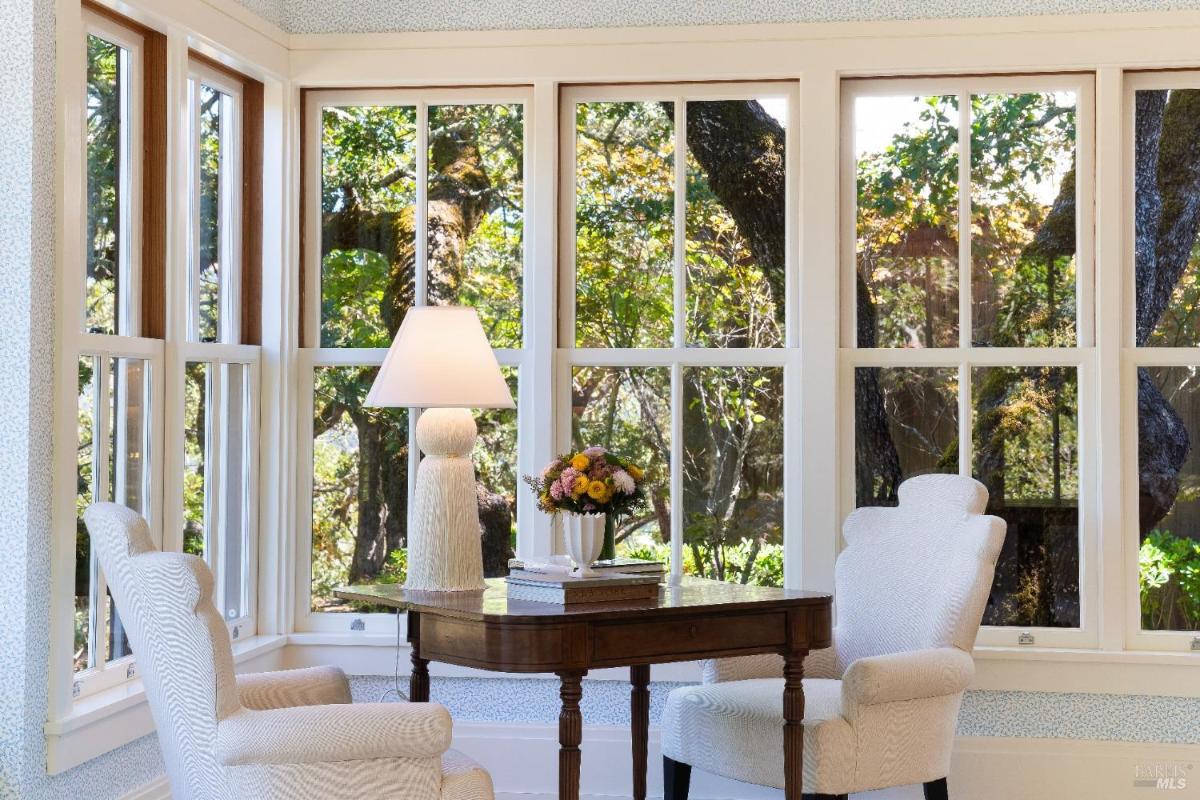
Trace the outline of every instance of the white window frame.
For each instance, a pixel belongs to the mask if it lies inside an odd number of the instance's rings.
[[[387,348],[333,348],[320,346],[321,263],[320,247],[322,108],[333,106],[412,106],[416,108],[415,286],[414,306],[427,305],[427,274],[428,108],[441,105],[514,104],[523,105],[524,147],[525,224],[522,258],[522,347],[493,350],[501,367],[516,367],[519,372],[517,474],[532,472],[537,461],[534,438],[526,432],[536,421],[549,419],[548,400],[539,400],[529,378],[534,331],[531,319],[536,282],[533,278],[531,213],[534,185],[531,167],[533,95],[528,86],[389,89],[333,89],[308,92],[305,105],[306,115],[302,121],[306,161],[301,167],[311,179],[307,182],[306,215],[302,221],[308,245],[303,273],[307,306],[299,312],[305,316],[306,329],[315,346],[298,349],[295,364],[300,412],[296,421],[297,452],[296,515],[298,536],[294,567],[295,584],[294,625],[297,632],[396,634],[397,615],[318,612],[311,611],[314,375],[317,368],[336,366],[376,366],[382,364]],[[409,414],[409,497],[413,496],[419,452],[414,435],[419,409]],[[537,510],[528,492],[517,491],[517,524],[522,528],[532,524]]]
[[[1142,629],[1139,581],[1139,495],[1137,371],[1139,367],[1200,367],[1200,351],[1195,347],[1135,346],[1136,295],[1135,260],[1135,195],[1136,139],[1134,129],[1136,113],[1136,93],[1141,90],[1200,89],[1200,69],[1176,72],[1134,72],[1125,74],[1123,97],[1123,142],[1124,168],[1122,177],[1124,238],[1122,281],[1123,287],[1120,364],[1123,450],[1129,456],[1124,460],[1122,480],[1123,521],[1127,539],[1122,585],[1126,599],[1126,648],[1132,650],[1175,651],[1191,651],[1193,641],[1200,637],[1199,631],[1157,631]]]
[[[200,197],[200,86],[204,85],[221,93],[220,130],[220,164],[218,234],[220,253],[218,329],[218,343],[239,342],[240,334],[241,245],[242,171],[242,85],[211,66],[190,58],[188,70],[188,132],[190,143],[189,225],[187,299],[187,341],[199,343],[200,225],[199,217]]]
[[[801,363],[798,279],[799,267],[797,211],[799,204],[800,85],[794,80],[714,83],[672,83],[575,85],[562,87],[559,114],[560,181],[559,244],[559,325],[555,372],[557,411],[556,441],[560,452],[571,448],[571,393],[573,370],[578,367],[656,367],[670,370],[670,416],[671,580],[680,580],[683,560],[683,369],[690,367],[782,367],[784,396],[783,479],[784,586],[800,589],[800,536],[792,535],[800,530],[799,417]],[[710,348],[686,346],[685,258],[687,157],[686,112],[688,101],[756,99],[762,97],[782,97],[787,99],[786,162],[785,308],[784,341],[779,348]],[[576,348],[576,231],[576,107],[578,103],[672,101],[675,105],[673,160],[674,182],[673,339],[660,348]]]
[[[1015,646],[1023,633],[1031,633],[1038,647],[1096,647],[1099,641],[1098,520],[1101,501],[1098,470],[1099,432],[1097,353],[1094,319],[1095,253],[1094,201],[1095,181],[1095,72],[1054,75],[1021,75],[976,77],[856,79],[841,82],[841,300],[839,406],[844,409],[854,409],[854,372],[859,367],[937,367],[958,369],[958,411],[959,474],[971,475],[973,450],[971,381],[973,368],[993,366],[1061,366],[1077,368],[1079,468],[1079,570],[1080,627],[1068,629],[1015,626],[983,626],[978,639],[980,645]],[[1077,97],[1076,245],[1076,347],[971,347],[972,322],[970,176],[970,104],[960,101],[959,140],[959,307],[959,346],[935,348],[858,348],[856,330],[856,196],[855,99],[865,96],[919,96],[1033,92],[1073,91]],[[840,414],[839,451],[841,464],[840,505],[842,519],[855,508],[854,413]]]

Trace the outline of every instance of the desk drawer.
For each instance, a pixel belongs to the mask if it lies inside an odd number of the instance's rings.
[[[721,655],[742,650],[766,650],[784,645],[786,641],[786,614],[782,612],[711,616],[652,622],[622,623],[598,623],[593,628],[593,663],[620,663],[630,660],[644,659],[669,661]]]

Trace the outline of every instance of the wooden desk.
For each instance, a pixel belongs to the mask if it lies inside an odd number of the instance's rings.
[[[397,585],[356,586],[336,590],[337,597],[407,610],[412,663],[410,701],[429,701],[429,661],[435,661],[500,672],[554,673],[560,678],[559,757],[559,798],[577,800],[579,794],[582,678],[593,668],[630,666],[634,799],[644,800],[646,792],[650,664],[777,652],[785,658],[783,700],[786,800],[801,800],[804,699],[802,661],[809,651],[831,645],[831,598],[828,594],[736,585],[688,578],[680,586],[662,586],[658,600],[566,606],[507,599],[504,580],[490,579],[486,591],[458,593],[409,592]]]

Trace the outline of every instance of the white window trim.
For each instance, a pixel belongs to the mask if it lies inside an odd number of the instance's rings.
[[[783,530],[785,586],[800,588],[800,538],[788,533],[800,529],[800,472],[788,456],[798,454],[799,404],[788,399],[798,394],[801,377],[798,282],[799,260],[795,219],[798,206],[800,87],[795,80],[712,83],[652,83],[633,85],[576,85],[561,88],[559,116],[559,266],[558,347],[556,351],[557,449],[564,452],[572,447],[571,391],[575,367],[652,367],[670,370],[670,416],[671,580],[681,579],[683,558],[683,369],[690,367],[782,367],[784,421]],[[785,205],[786,242],[783,343],[776,348],[690,348],[686,343],[686,192],[687,170],[686,114],[689,101],[753,99],[770,96],[787,100]],[[670,100],[675,106],[672,167],[674,175],[673,341],[660,348],[581,348],[576,346],[576,105],[591,102],[645,102]]]
[[[306,142],[316,144],[306,147],[307,162],[299,167],[308,171],[306,215],[302,221],[309,244],[303,271],[308,305],[302,311],[309,336],[317,345],[299,349],[295,363],[299,412],[295,424],[297,467],[295,503],[297,542],[294,564],[294,629],[298,631],[395,633],[396,615],[379,613],[367,614],[318,612],[311,611],[313,448],[313,398],[315,369],[333,366],[374,366],[382,364],[387,348],[337,348],[320,346],[321,256],[320,252],[322,108],[333,106],[413,106],[416,110],[416,132],[414,306],[425,306],[427,273],[428,108],[440,105],[493,104],[521,104],[524,108],[525,145],[523,157],[526,206],[522,268],[522,348],[493,350],[500,365],[519,369],[517,475],[532,472],[539,459],[534,438],[524,434],[532,420],[549,419],[548,404],[528,383],[532,338],[531,297],[537,289],[530,237],[535,234],[537,225],[528,212],[534,191],[530,146],[534,99],[528,86],[482,87],[387,89],[335,89],[310,92],[306,98],[306,116],[301,122]],[[413,493],[419,456],[415,431],[420,409],[409,414],[409,495]],[[536,508],[528,492],[517,491],[518,528],[535,525]],[[518,533],[518,550],[527,538]]]
[[[854,409],[854,373],[858,367],[941,367],[958,369],[958,430],[960,474],[972,475],[973,428],[972,369],[982,366],[1063,366],[1077,368],[1079,467],[1079,575],[1080,627],[1071,629],[1015,626],[984,626],[979,635],[980,644],[998,646],[1017,645],[1022,633],[1032,633],[1039,647],[1096,647],[1099,641],[1097,578],[1098,544],[1096,511],[1100,506],[1097,475],[1099,414],[1095,408],[1097,359],[1094,332],[1094,219],[1088,212],[1094,208],[1094,174],[1095,89],[1093,73],[1067,73],[1062,75],[860,80],[845,81],[842,86],[841,322],[840,375],[841,408]],[[960,101],[959,138],[959,222],[958,290],[959,346],[936,348],[858,348],[856,329],[856,161],[854,108],[857,97],[889,95],[957,95],[963,99],[982,92],[1008,93],[1058,90],[1073,91],[1077,99],[1076,325],[1077,347],[970,347],[972,327],[970,176],[970,103]],[[839,422],[842,470],[841,499],[842,518],[854,509],[854,414],[844,413]]]

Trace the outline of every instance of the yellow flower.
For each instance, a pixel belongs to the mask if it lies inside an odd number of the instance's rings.
[[[590,482],[588,478],[584,476],[580,476],[576,478],[572,491],[573,496],[576,498],[589,490]]]
[[[641,481],[644,476],[644,471],[638,466],[630,463],[626,468],[626,472],[637,481]]]
[[[576,470],[581,472],[586,471],[590,464],[589,458],[581,453],[572,457],[570,464]]]
[[[596,480],[590,482],[587,488],[588,496],[597,501],[602,502],[606,502],[609,495],[609,491],[607,485],[602,481]]]

